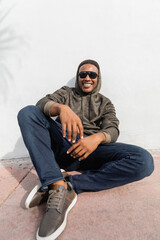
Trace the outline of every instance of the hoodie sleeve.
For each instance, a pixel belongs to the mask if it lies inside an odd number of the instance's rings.
[[[49,94],[44,97],[37,102],[36,105],[37,106],[46,114],[44,115],[50,116],[50,115],[49,111],[52,104],[56,103],[65,104],[66,100],[66,98],[68,94],[70,88],[66,86],[63,86],[63,87],[51,94]]]
[[[112,142],[116,142],[117,139],[119,135],[119,130],[118,126],[119,124],[119,120],[117,119],[115,110],[114,106],[108,98],[108,101],[105,107],[104,112],[102,116],[101,128],[101,132],[103,132],[105,134],[106,138],[106,142],[108,143]]]

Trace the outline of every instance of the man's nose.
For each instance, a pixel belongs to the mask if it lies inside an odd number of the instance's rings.
[[[85,79],[86,80],[90,80],[90,78],[88,74],[87,75]]]

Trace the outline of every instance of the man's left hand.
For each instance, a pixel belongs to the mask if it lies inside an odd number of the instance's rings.
[[[86,159],[93,151],[95,151],[99,144],[105,141],[105,135],[102,133],[97,133],[86,137],[82,139],[80,139],[68,149],[67,154],[69,154],[74,158],[79,158],[79,161]]]

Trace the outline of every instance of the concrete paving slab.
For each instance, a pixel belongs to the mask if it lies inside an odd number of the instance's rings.
[[[93,193],[83,193],[78,196],[77,203],[68,216],[67,226],[63,233],[56,240],[137,240],[160,240],[160,213],[160,166],[160,151],[154,152],[155,170],[151,176],[140,181],[136,182],[120,187],[104,191]],[[45,210],[45,204],[40,207],[36,207],[32,209],[24,209],[24,203],[27,196],[31,189],[39,182],[35,170],[32,169],[5,201],[2,203],[0,210],[0,239],[5,240],[34,240],[38,226]]]
[[[23,158],[25,159],[20,159],[4,160],[0,161],[0,205],[6,200],[9,195],[13,192],[22,180],[26,176],[33,166],[29,158]]]
[[[42,214],[42,212],[41,208],[25,209],[24,204],[26,198],[28,194],[29,189],[33,188],[35,184],[36,184],[38,179],[36,175],[35,175],[33,171],[31,171],[18,187],[16,189],[2,205],[0,211],[0,223],[1,221],[0,228],[0,239],[7,240],[21,240],[19,239],[28,240],[35,239],[35,236],[36,230],[39,224],[40,218]]]

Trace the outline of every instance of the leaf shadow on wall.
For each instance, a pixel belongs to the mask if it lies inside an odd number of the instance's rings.
[[[11,8],[1,10],[0,13],[0,65],[0,102],[1,104],[7,101],[8,99],[9,91],[14,81],[13,71],[14,67],[19,66],[21,63],[22,56],[24,55],[26,47],[28,45],[26,39],[25,41],[24,37],[17,33],[16,29],[15,28],[12,24],[8,24],[7,27],[5,20],[7,20],[7,17],[11,10],[13,9],[14,5],[10,7]]]

